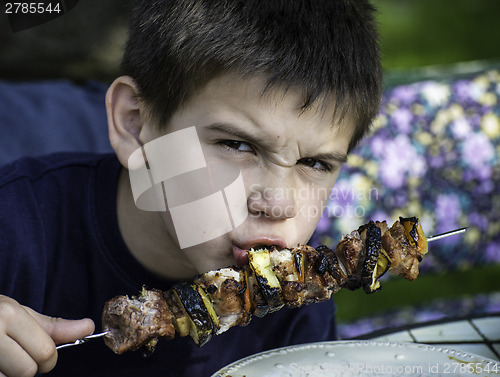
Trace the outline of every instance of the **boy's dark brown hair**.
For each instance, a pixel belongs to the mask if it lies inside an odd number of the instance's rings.
[[[133,76],[139,87],[139,96],[158,128],[167,123],[172,114],[209,80],[223,74],[236,72],[243,77],[261,75],[267,79],[267,88],[298,89],[304,94],[303,110],[317,102],[333,98],[336,104],[335,113],[338,117],[349,115],[356,121],[356,128],[350,149],[354,147],[367,131],[379,108],[382,89],[382,75],[374,10],[367,0],[138,0],[133,8],[128,41],[122,63],[122,74]]]

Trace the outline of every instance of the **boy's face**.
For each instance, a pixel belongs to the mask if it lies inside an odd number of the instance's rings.
[[[259,245],[274,245],[291,248],[309,240],[321,216],[330,193],[346,158],[348,148],[353,132],[354,124],[347,116],[339,123],[333,122],[333,102],[325,112],[315,106],[301,112],[302,96],[296,91],[272,90],[263,95],[264,81],[259,78],[243,79],[229,75],[212,80],[173,115],[167,127],[168,134],[195,126],[206,163],[212,166],[225,166],[238,169],[243,179],[248,215],[242,224],[214,239],[181,250],[194,272],[199,273],[227,266],[244,264],[247,260],[244,250]],[[149,125],[145,125],[140,134],[141,142],[146,143],[162,136]],[[171,215],[168,211],[161,217],[169,239],[176,239],[175,230]],[[182,163],[182,161],[169,161],[164,164]],[[172,248],[181,249],[177,244],[171,244]],[[221,226],[213,223],[213,227]]]

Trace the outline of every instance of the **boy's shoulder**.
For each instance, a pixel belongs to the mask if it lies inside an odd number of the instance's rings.
[[[34,182],[49,176],[62,176],[67,175],[71,176],[80,172],[84,169],[95,169],[104,162],[115,166],[120,163],[113,154],[102,154],[79,152],[60,152],[52,154],[36,157],[24,157],[0,167],[0,189],[5,186],[20,180],[27,180]]]

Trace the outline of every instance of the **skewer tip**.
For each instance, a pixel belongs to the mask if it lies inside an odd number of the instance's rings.
[[[454,235],[464,233],[468,228],[469,227],[464,227],[462,228],[461,228],[446,232],[432,236],[431,236],[427,238],[427,242],[430,242],[445,238]]]

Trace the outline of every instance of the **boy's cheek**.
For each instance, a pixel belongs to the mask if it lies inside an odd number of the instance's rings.
[[[304,203],[298,206],[296,218],[300,222],[305,226],[309,227],[315,228],[321,217],[324,209],[327,203],[323,201],[311,201],[313,202]]]

